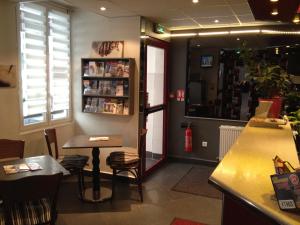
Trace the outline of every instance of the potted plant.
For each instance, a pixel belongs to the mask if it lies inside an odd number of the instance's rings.
[[[282,99],[287,94],[291,87],[292,83],[289,75],[285,69],[278,63],[268,59],[261,56],[256,55],[251,49],[245,47],[245,43],[241,51],[241,55],[246,70],[246,74],[247,80],[252,84],[253,90],[259,98],[259,100],[265,100],[272,101],[273,103],[269,112],[269,116],[274,117],[278,117],[281,109]]]
[[[290,122],[292,128],[295,132],[295,141],[298,153],[299,151],[300,153],[300,109],[296,110],[298,111],[291,112],[288,114],[288,118]]]

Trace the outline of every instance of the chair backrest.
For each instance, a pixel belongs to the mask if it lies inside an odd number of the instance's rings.
[[[59,155],[58,150],[57,138],[56,133],[56,129],[54,128],[48,128],[50,129],[45,129],[44,132],[45,137],[47,144],[49,155],[57,159],[58,159]],[[53,153],[51,145],[54,144],[54,148],[55,152]],[[54,154],[56,155],[53,155]]]
[[[41,175],[29,176],[25,177],[15,180],[0,180],[0,195],[3,202],[8,203],[26,202],[27,201],[38,200],[44,198],[48,198],[52,200],[56,200],[58,190],[61,179],[63,175],[62,173],[58,173],[51,175]]]
[[[22,140],[14,140],[4,139],[0,139],[0,159],[17,158],[23,158],[24,154],[24,150],[25,142]]]
[[[52,221],[55,217],[56,211],[56,203],[59,186],[61,180],[63,175],[62,173],[57,173],[52,175],[43,175],[29,176],[15,180],[0,181],[0,197],[3,201],[4,212],[7,224],[11,224],[12,223],[10,219],[11,209],[17,209],[14,207],[19,207],[24,203],[31,201],[36,201],[46,199],[49,204],[50,216]],[[21,220],[25,218],[23,218],[16,218]]]

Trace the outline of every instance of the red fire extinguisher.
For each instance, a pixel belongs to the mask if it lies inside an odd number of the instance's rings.
[[[188,124],[188,126],[185,131],[185,151],[188,152],[192,152],[192,131],[190,127],[190,124]]]

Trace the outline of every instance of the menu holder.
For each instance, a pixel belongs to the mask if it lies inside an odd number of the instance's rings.
[[[276,174],[271,175],[271,179],[276,196],[280,210],[289,210],[294,211],[300,209],[300,172],[295,170],[291,164],[287,161],[283,161],[280,157],[276,156],[273,160],[275,168]]]
[[[89,141],[108,141],[109,139],[109,137],[103,136],[99,136],[95,137],[91,137],[90,136]]]
[[[294,173],[277,174],[271,175],[271,179],[278,203],[280,209],[283,210],[289,210],[293,211],[298,210],[300,209],[300,181],[299,183],[300,177],[300,172],[292,172]]]

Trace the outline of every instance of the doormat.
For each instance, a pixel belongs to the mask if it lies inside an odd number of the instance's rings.
[[[191,194],[199,195],[207,197],[214,198],[222,199],[222,193],[210,184],[208,183],[208,179],[212,173],[214,169],[215,168],[202,166],[200,167],[192,167],[180,180],[172,189],[174,191],[183,192]]]
[[[205,225],[205,224],[197,222],[192,221],[179,218],[174,218],[174,219],[171,224],[172,225]]]

